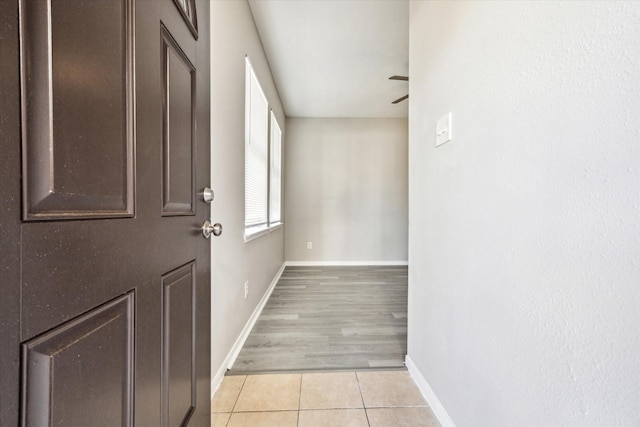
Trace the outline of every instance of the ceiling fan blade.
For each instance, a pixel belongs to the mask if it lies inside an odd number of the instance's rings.
[[[392,102],[392,104],[397,104],[405,100],[410,96],[408,95],[406,95]]]
[[[406,76],[401,76],[396,75],[389,77],[389,80],[396,80],[407,81],[410,79]]]

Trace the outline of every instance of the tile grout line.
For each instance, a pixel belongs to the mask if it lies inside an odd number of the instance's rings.
[[[299,396],[298,401],[297,416],[297,420],[296,425],[299,426],[300,418],[301,399],[302,391],[302,387],[303,375],[304,374],[300,373],[300,377]]]
[[[356,375],[356,380],[362,403],[365,414],[366,420],[369,427],[371,425],[369,420],[367,408],[365,403],[360,382],[360,379],[357,371],[354,371],[355,377]]]
[[[231,412],[226,424],[225,423],[225,427],[228,426],[235,411],[235,407],[236,407],[240,396],[248,378],[248,375],[246,375],[243,381],[237,396],[234,402],[234,404],[231,410]]]

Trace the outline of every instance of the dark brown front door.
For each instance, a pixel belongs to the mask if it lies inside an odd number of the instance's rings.
[[[200,194],[209,183],[209,13],[207,1],[177,0],[1,0],[0,43],[0,127],[0,233],[1,237],[0,270],[0,426],[206,426],[210,421],[210,248],[199,229],[210,213]]]

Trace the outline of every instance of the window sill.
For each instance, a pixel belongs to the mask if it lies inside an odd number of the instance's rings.
[[[270,232],[276,231],[278,229],[282,228],[284,226],[283,223],[279,222],[280,223],[273,224],[270,226],[269,231]]]
[[[250,241],[254,240],[262,236],[270,233],[282,227],[283,227],[283,223],[278,223],[270,226],[256,227],[251,229],[245,230],[244,241],[246,243]]]

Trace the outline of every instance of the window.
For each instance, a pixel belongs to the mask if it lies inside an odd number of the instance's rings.
[[[246,62],[245,105],[245,242],[258,236],[281,224],[281,147],[282,131],[276,120],[273,110],[269,115],[269,108],[267,100],[248,58]]]
[[[267,185],[268,181],[267,168],[267,142],[268,120],[268,106],[266,98],[247,57],[246,63],[245,128],[245,235],[252,234],[267,226]]]
[[[276,120],[275,115],[272,110],[271,114],[270,129],[270,170],[269,193],[269,225],[278,225],[281,221],[281,146],[282,132]]]

